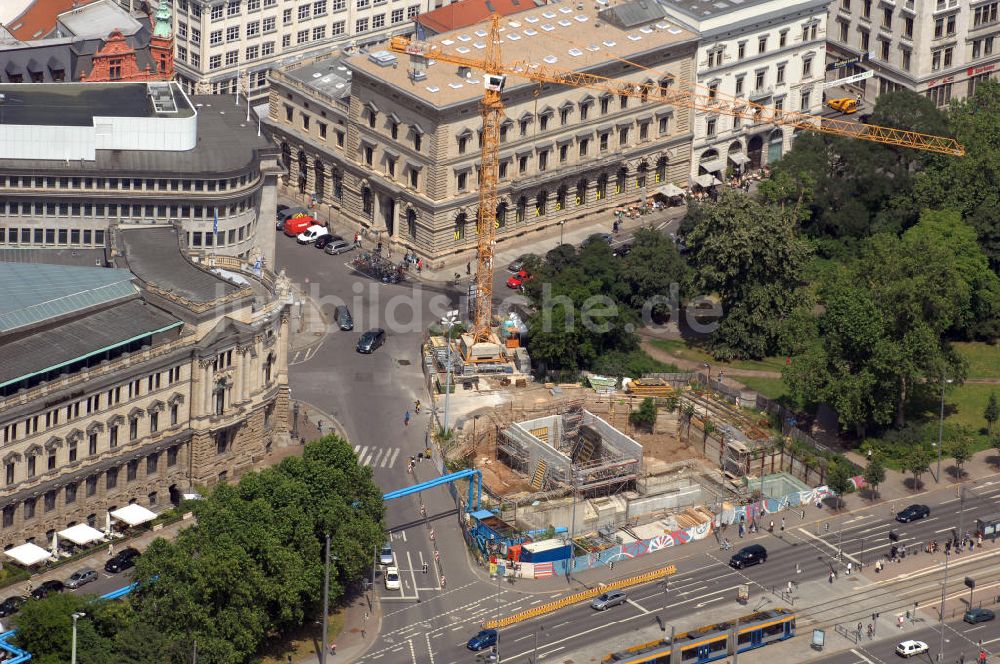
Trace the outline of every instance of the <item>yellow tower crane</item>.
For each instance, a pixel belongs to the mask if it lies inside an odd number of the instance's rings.
[[[445,51],[441,44],[393,36],[388,49],[417,59],[423,69],[429,60],[453,64],[484,72],[484,95],[480,105],[483,127],[477,222],[477,256],[476,293],[472,337],[472,344],[492,342],[492,299],[494,249],[497,221],[495,217],[498,197],[498,159],[504,106],[501,96],[507,76],[520,77],[531,81],[583,88],[664,104],[749,119],[756,123],[768,123],[861,140],[954,156],[965,156],[965,148],[952,138],[786,111],[709,90],[702,93],[694,83],[671,84],[624,82],[602,76],[525,61],[502,62],[500,16],[493,13],[483,58],[473,58]]]

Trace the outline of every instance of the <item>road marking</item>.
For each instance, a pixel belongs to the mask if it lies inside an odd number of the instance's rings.
[[[429,653],[430,661],[431,664],[434,664],[434,660],[433,649],[431,645],[430,638],[430,634],[425,632],[425,636]]]
[[[393,452],[384,459],[382,465],[383,468],[392,468],[401,450],[399,448],[395,448]],[[390,461],[390,456],[392,457]]]
[[[412,660],[415,664],[417,661],[417,657],[416,659],[415,650],[412,641],[412,639],[408,639],[407,643],[408,643],[411,655]]]
[[[969,629],[965,630],[966,633],[979,630],[988,627],[988,625],[981,625],[983,626],[976,627]]]
[[[356,448],[355,450],[358,460],[358,465],[364,465],[362,461],[368,450],[368,446],[364,446],[359,453]]]
[[[361,447],[361,445],[359,444],[354,446],[354,453],[357,455]]]
[[[797,530],[807,536],[829,547],[837,554],[838,550],[836,546],[802,528],[798,528]],[[859,560],[853,556],[840,550],[842,556],[856,564],[860,564]]]
[[[958,497],[943,501],[938,505],[943,505],[948,504],[953,502],[957,502],[961,499]]]
[[[407,541],[407,537],[406,532],[405,530],[401,530],[400,533],[402,537],[403,542],[405,542]]]
[[[633,600],[631,599],[627,599],[626,602],[640,610],[643,614],[647,614],[652,611],[646,609]]]
[[[982,645],[984,645],[999,641],[1000,641],[1000,638],[996,638],[994,639],[993,639],[981,642],[984,644]]]
[[[935,534],[939,534],[952,531],[956,529],[954,526],[949,527],[934,531]]]
[[[717,601],[723,600],[724,599],[723,595],[718,597],[701,602],[695,605],[696,608],[702,608],[708,604]]]
[[[855,649],[851,649],[850,652],[852,653],[868,664],[874,664],[874,662]]]

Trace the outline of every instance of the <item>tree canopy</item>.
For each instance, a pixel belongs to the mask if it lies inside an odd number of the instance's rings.
[[[701,207],[685,240],[691,250],[690,258],[695,286],[707,294],[717,294],[722,308],[722,319],[711,340],[713,353],[720,359],[743,358],[761,358],[778,351],[784,322],[803,306],[805,300],[799,289],[804,268],[811,252],[807,244],[797,236],[794,215],[789,211],[760,201],[736,191],[727,191],[713,204]]]

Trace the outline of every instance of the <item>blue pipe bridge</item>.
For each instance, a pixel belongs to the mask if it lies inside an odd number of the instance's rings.
[[[468,496],[466,512],[474,512],[480,509],[482,489],[482,472],[477,469],[466,469],[458,472],[449,474],[405,488],[391,491],[383,495],[383,499],[387,501],[418,493],[437,486],[451,483],[468,478],[469,480]]]

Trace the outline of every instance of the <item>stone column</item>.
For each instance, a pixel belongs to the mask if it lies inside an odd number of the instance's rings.
[[[212,399],[212,368],[211,361],[206,361],[202,367],[203,379],[204,383],[203,390],[203,401],[202,414],[213,414]]]
[[[242,400],[246,401],[250,400],[252,392],[252,383],[253,363],[250,350],[250,347],[244,347],[243,351],[242,374]]]

